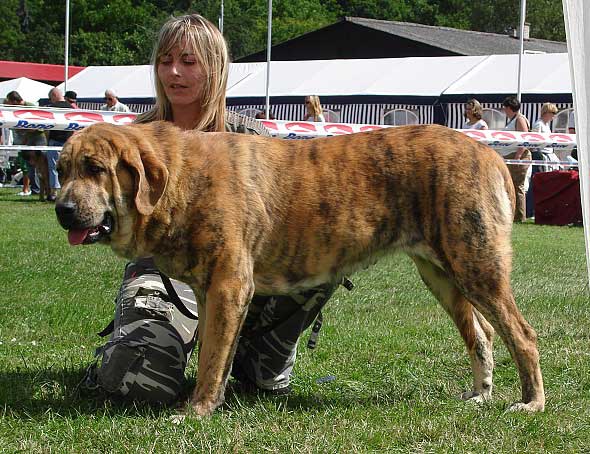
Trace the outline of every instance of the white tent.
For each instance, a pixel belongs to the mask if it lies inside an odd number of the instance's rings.
[[[49,90],[51,90],[54,86],[23,77],[14,79],[0,82],[0,102],[2,102],[8,93],[12,91],[17,91],[25,101],[37,103],[39,99],[48,97]]]
[[[581,195],[584,223],[586,255],[589,285],[590,283],[590,142],[588,136],[588,120],[590,113],[590,60],[589,56],[590,48],[590,2],[582,2],[578,0],[563,0],[564,13],[566,24],[566,31],[570,66],[574,92],[574,102],[576,113],[576,130],[580,168]]]
[[[96,101],[103,101],[105,90],[110,89],[114,91],[117,96],[123,99],[136,98],[154,98],[154,92],[152,78],[152,69],[151,65],[137,65],[133,66],[89,66],[68,80],[67,88],[76,92],[78,100],[85,99]],[[57,86],[63,90],[64,84]]]
[[[510,94],[516,92],[518,55],[495,55],[491,56],[424,57],[348,60],[278,61],[271,63],[272,79],[270,89],[271,98],[290,97],[294,99],[311,94],[327,97],[370,96],[397,98],[408,97],[434,99],[444,96],[479,94]],[[102,101],[105,89],[112,88],[122,100],[139,103],[150,101],[155,97],[151,65],[135,66],[90,66],[68,80],[68,89],[77,92],[79,100]],[[531,54],[524,56],[523,94],[571,94],[571,87],[567,54]],[[227,97],[231,99],[238,98],[265,98],[266,63],[232,63],[230,67]]]
[[[89,66],[68,80],[67,88],[76,92],[79,100],[93,101],[98,102],[103,101],[105,90],[110,89],[114,91],[118,97],[128,102],[144,102],[155,98],[155,92],[152,69],[152,65],[132,65],[130,66]],[[228,79],[228,89],[264,68],[265,63],[231,63]],[[64,83],[58,86],[63,90]]]
[[[397,109],[411,109],[422,123],[439,123],[458,128],[462,122],[462,106],[467,97],[476,96],[482,102],[499,104],[507,95],[516,93],[518,55],[496,55],[492,56],[423,57],[343,60],[283,61],[271,62],[270,96],[274,115],[282,119],[302,118],[304,114],[303,97],[310,94],[319,95],[325,108],[338,113],[339,121],[354,123],[382,123],[385,113]],[[136,112],[142,112],[152,104],[155,97],[151,65],[125,66],[89,67],[68,80],[68,88],[77,92],[79,105],[96,110],[104,101],[104,91],[109,88],[114,90],[118,97]],[[571,88],[567,54],[525,54],[523,85],[523,113],[534,121],[543,102],[556,102],[562,109],[571,107]],[[261,111],[266,95],[266,63],[232,63],[230,67],[227,94],[228,106],[239,111]]]
[[[518,55],[493,55],[484,58],[475,66],[465,73],[444,90],[443,95],[488,94],[505,94],[517,92],[518,78]],[[572,94],[569,68],[568,53],[555,53],[553,54],[523,54],[523,79],[522,93],[539,95],[546,94]]]
[[[321,96],[361,96],[365,95],[382,96],[413,96],[438,97],[452,83],[486,58],[474,55],[474,57],[422,57],[346,60],[275,61],[271,62],[271,72],[270,95],[275,97],[288,96],[299,97],[314,94]],[[266,74],[264,70],[259,70],[244,81],[230,88],[227,94],[228,98],[245,97],[263,97],[265,92]]]

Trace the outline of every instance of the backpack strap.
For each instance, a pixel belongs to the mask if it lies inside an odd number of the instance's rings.
[[[110,334],[113,333],[114,329],[114,319],[110,321],[110,322],[103,330],[96,334],[101,337],[105,337]]]
[[[196,315],[187,308],[178,295],[173,286],[168,276],[162,273],[159,270],[157,271],[161,278],[167,293],[172,303],[183,315],[192,320],[198,320],[198,315]]]
[[[315,320],[315,322],[312,328],[311,333],[308,340],[307,347],[309,349],[313,349],[316,347],[320,329],[323,323],[323,318],[322,311],[320,310]]]
[[[323,316],[321,308],[317,315],[314,323],[311,330],[307,345],[307,349],[314,349],[317,345],[318,338],[323,322]],[[354,288],[354,284],[347,277],[343,277],[342,282],[341,280],[340,285],[344,286],[349,292]]]

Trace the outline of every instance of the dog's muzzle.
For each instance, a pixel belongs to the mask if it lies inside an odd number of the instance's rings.
[[[90,244],[97,242],[108,237],[112,231],[113,225],[113,216],[109,213],[105,213],[103,220],[99,225],[93,226],[85,226],[80,223],[77,216],[77,207],[75,203],[71,202],[61,202],[56,204],[55,208],[57,217],[60,224],[64,229],[68,230],[68,240],[71,245]]]

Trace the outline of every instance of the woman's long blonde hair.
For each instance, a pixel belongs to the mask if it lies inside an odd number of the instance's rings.
[[[173,121],[171,103],[166,96],[164,88],[158,76],[158,65],[162,56],[168,54],[174,46],[178,45],[184,41],[189,52],[194,53],[198,63],[202,67],[206,76],[202,92],[201,116],[198,122],[194,125],[194,129],[202,131],[225,131],[226,92],[229,64],[229,58],[226,42],[220,31],[208,20],[197,14],[191,14],[178,17],[172,17],[161,27],[152,55],[153,72],[156,92],[156,103],[154,108],[139,117],[136,122],[147,122],[159,120]]]
[[[313,115],[314,121],[318,121],[321,114],[322,116],[323,112],[323,109],[322,109],[319,96],[313,95],[311,95],[306,97],[309,101],[310,110],[309,108],[308,111],[309,112]]]

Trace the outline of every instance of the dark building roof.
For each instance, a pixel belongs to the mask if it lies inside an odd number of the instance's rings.
[[[46,83],[53,84],[64,82],[64,65],[46,64],[9,61],[0,61],[0,80],[6,80],[24,77]],[[68,77],[72,77],[86,67],[77,66],[68,66]]]
[[[446,27],[352,17],[345,17],[341,21],[273,46],[271,52],[273,60],[299,60],[406,57],[413,56],[430,56],[516,54],[521,50],[519,40],[507,34],[500,34],[463,30]],[[567,52],[566,42],[559,42],[532,38],[524,41],[524,51],[551,53]],[[266,50],[235,60],[240,62],[264,61],[266,57]]]

